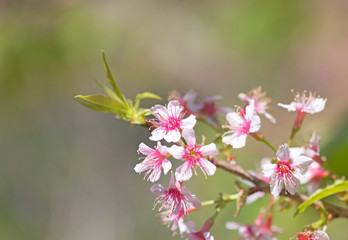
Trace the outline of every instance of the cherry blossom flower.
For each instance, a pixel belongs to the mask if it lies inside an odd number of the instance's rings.
[[[134,169],[137,173],[145,172],[146,171],[144,178],[149,177],[146,179],[152,181],[150,182],[155,182],[160,178],[162,170],[162,168],[165,175],[166,175],[171,168],[172,166],[171,162],[166,159],[170,156],[167,153],[167,148],[166,146],[162,146],[160,142],[157,142],[157,146],[153,149],[142,143],[139,146],[138,152],[142,153],[143,154],[148,156],[146,157],[145,157],[144,161],[136,165]]]
[[[276,164],[273,164],[269,162],[263,165],[263,175],[266,177],[271,177],[270,186],[272,195],[276,197],[279,196],[284,184],[285,186],[285,190],[293,195],[297,192],[296,191],[299,186],[301,181],[304,181],[304,175],[307,170],[309,165],[312,163],[312,159],[308,157],[303,155],[292,157],[290,150],[287,144],[282,144],[279,148],[276,154],[278,160]]]
[[[180,140],[181,134],[181,130],[186,129],[192,129],[196,123],[196,116],[192,115],[185,119],[183,119],[184,114],[183,112],[183,108],[178,101],[174,100],[169,102],[167,108],[163,106],[159,105],[155,105],[155,106],[151,108],[152,114],[158,119],[153,119],[149,121],[151,122],[156,129],[151,132],[152,136],[151,135],[150,140],[154,141],[158,141],[164,138],[168,142],[176,142]]]
[[[183,147],[175,145],[168,149],[168,152],[176,159],[180,159],[186,161],[182,165],[177,168],[175,174],[177,181],[185,181],[189,180],[192,176],[192,168],[197,176],[196,165],[201,169],[205,176],[207,175],[210,176],[214,174],[216,170],[216,166],[206,159],[204,156],[213,155],[217,155],[218,152],[214,143],[207,145],[201,145],[197,144],[197,140],[195,134],[193,130],[184,130],[182,135],[186,141],[187,145]]]
[[[322,167],[318,162],[314,161],[313,161],[308,168],[307,173],[306,171],[304,182],[302,183],[309,183],[307,189],[309,194],[313,193],[313,192],[319,188],[319,184],[322,179],[327,177],[329,176],[329,172]],[[318,160],[323,161],[325,158],[320,157],[320,137],[317,133],[313,133],[310,139],[308,146],[304,147],[289,148],[292,154],[292,156],[299,156],[303,155],[311,158],[315,160]]]
[[[271,99],[265,97],[266,93],[264,92],[262,92],[262,88],[260,87],[253,89],[248,93],[247,94],[243,93],[238,94],[238,96],[242,101],[246,101],[249,105],[253,100],[255,112],[259,114],[262,114],[267,118],[273,123],[276,123],[276,121],[274,117],[266,111],[269,108],[268,105],[271,101]]]
[[[187,232],[188,232],[186,236],[187,237],[186,240],[214,240],[214,238],[210,233],[209,231],[212,226],[213,222],[211,219],[208,219],[204,224],[201,230],[200,231],[196,231],[195,229],[196,227],[194,222],[193,221],[189,221],[187,224]]]
[[[203,104],[201,103],[196,103],[197,99],[197,93],[193,92],[195,91],[189,90],[183,97],[179,92],[175,91],[174,90],[171,94],[170,93],[169,100],[177,100],[183,108],[183,110],[184,114],[188,116],[192,114],[197,115],[197,114],[201,108],[202,110]]]
[[[188,213],[188,207],[193,206],[198,209],[202,208],[201,207],[201,203],[195,195],[192,195],[186,187],[181,187],[182,183],[178,181],[175,181],[173,172],[171,172],[171,178],[168,189],[166,189],[160,184],[155,184],[149,189],[152,193],[158,196],[155,201],[155,208],[157,204],[162,203],[161,208],[160,206],[159,211],[164,210],[168,211],[168,217],[172,217],[172,214],[176,214],[183,210],[184,215]]]
[[[295,240],[330,240],[330,239],[326,232],[318,230],[319,231],[311,232],[305,232],[297,233],[297,239]]]
[[[282,230],[274,226],[272,226],[272,216],[270,215],[265,218],[264,213],[264,211],[262,211],[252,225],[242,225],[238,223],[234,222],[227,222],[225,226],[226,226],[227,229],[234,230],[238,230],[238,234],[241,239],[244,240],[276,240],[275,236],[274,235],[282,233]]]
[[[319,98],[316,93],[309,92],[309,94],[307,97],[307,93],[305,90],[302,94],[298,93],[295,96],[294,101],[289,104],[286,104],[278,103],[278,106],[285,108],[289,111],[294,111],[313,114],[316,113],[320,112],[324,109],[327,99]]]
[[[324,109],[327,99],[319,98],[316,93],[309,92],[309,94],[307,97],[306,92],[305,90],[302,94],[298,93],[295,96],[294,101],[289,104],[286,104],[278,103],[278,106],[285,108],[289,111],[297,111],[297,115],[296,119],[294,123],[294,129],[297,129],[296,130],[300,128],[306,114],[308,113],[312,114],[320,112]]]
[[[241,148],[245,146],[246,140],[248,134],[257,132],[261,126],[261,122],[259,116],[254,114],[254,102],[252,99],[250,103],[243,111],[242,109],[239,113],[231,112],[226,115],[226,118],[230,125],[222,126],[231,129],[224,134],[222,140],[226,144],[230,144],[234,148]]]

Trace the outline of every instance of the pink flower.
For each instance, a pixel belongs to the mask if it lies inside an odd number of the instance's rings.
[[[182,235],[187,232],[187,227],[185,222],[184,221],[184,211],[182,210],[177,213],[172,213],[171,215],[169,211],[167,211],[160,213],[161,221],[163,225],[167,225],[171,230],[173,232],[173,236],[176,235],[177,232],[175,231],[179,230],[180,235]],[[190,209],[189,207],[188,212]]]
[[[196,175],[197,175],[196,169],[196,165],[201,169],[204,174],[210,176],[214,174],[216,170],[216,166],[206,159],[204,156],[213,155],[217,155],[218,152],[214,143],[207,145],[198,145],[197,142],[194,131],[192,130],[184,130],[182,135],[186,141],[187,145],[183,147],[175,145],[168,149],[168,152],[176,159],[181,159],[185,162],[180,166],[176,169],[175,176],[178,181],[185,181],[189,180],[192,176],[192,170],[193,168]]]
[[[196,123],[196,119],[194,115],[190,115],[187,119],[183,119],[184,115],[183,108],[178,101],[174,100],[168,103],[168,109],[160,105],[156,105],[151,108],[152,114],[158,119],[152,119],[150,121],[156,129],[152,131],[152,135],[149,139],[153,141],[158,141],[164,138],[168,142],[176,142],[180,140],[181,134],[181,129],[192,129]]]
[[[197,94],[194,91],[190,90],[183,96],[178,92],[177,91],[173,91],[169,97],[170,100],[177,100],[183,108],[183,111],[187,116],[192,114],[196,115],[202,107],[203,106],[202,103],[196,103],[197,98]]]
[[[251,104],[246,107],[245,112],[242,109],[239,113],[231,112],[227,114],[226,118],[230,125],[222,126],[231,129],[224,134],[222,140],[226,144],[230,144],[234,148],[241,148],[245,146],[246,140],[248,134],[257,132],[261,126],[261,122],[259,116],[254,114],[254,102],[252,99],[250,103]]]
[[[254,108],[256,113],[261,114],[262,114],[267,118],[273,123],[276,123],[276,121],[274,117],[266,111],[269,108],[268,105],[271,101],[270,99],[265,97],[266,93],[264,92],[262,92],[262,88],[260,87],[253,89],[247,94],[243,93],[241,93],[237,96],[243,101],[245,101],[249,104],[252,102],[250,101],[254,101]]]
[[[308,113],[312,114],[320,112],[324,109],[327,99],[319,98],[316,93],[309,92],[309,96],[307,97],[306,93],[308,92],[304,91],[302,94],[298,93],[295,96],[294,101],[289,104],[286,104],[278,103],[278,106],[285,108],[289,111],[295,111],[304,113]]]
[[[208,219],[204,224],[201,230],[200,231],[196,231],[195,229],[196,227],[194,222],[193,221],[189,221],[187,224],[187,232],[188,232],[186,236],[187,237],[186,240],[214,240],[214,238],[210,233],[209,231],[212,226],[213,223],[211,219]]]
[[[232,230],[238,230],[239,234],[238,232],[239,237],[243,240],[275,240],[274,235],[282,233],[282,230],[274,226],[272,226],[272,216],[270,215],[265,218],[264,213],[264,211],[261,211],[261,212],[252,225],[242,225],[238,223],[234,222],[227,222],[226,224],[226,228]]]
[[[330,240],[330,239],[326,232],[322,231],[308,232],[307,231],[305,232],[297,233],[297,239],[295,240]]]
[[[167,158],[169,154],[167,154],[167,148],[166,146],[162,146],[160,142],[157,142],[157,146],[153,149],[149,147],[143,143],[140,144],[139,147],[138,151],[145,155],[147,155],[147,157],[145,157],[144,161],[136,165],[134,169],[137,173],[140,173],[146,171],[144,178],[149,177],[146,179],[152,181],[150,182],[155,182],[160,178],[162,170],[162,168],[165,175],[166,175],[171,168],[172,166],[171,162],[167,160]]]
[[[270,186],[272,195],[276,197],[279,196],[284,184],[286,189],[290,194],[294,195],[296,191],[299,186],[301,181],[304,181],[304,175],[307,170],[309,165],[312,163],[312,159],[304,155],[292,157],[289,148],[287,144],[282,144],[279,148],[276,154],[278,160],[276,164],[271,164],[270,162],[263,164],[263,175],[266,177],[271,177]]]
[[[174,176],[172,171],[169,187],[168,189],[164,189],[163,185],[158,184],[154,184],[150,189],[152,193],[158,196],[155,201],[155,206],[160,203],[162,204],[158,211],[165,209],[168,213],[168,217],[172,217],[172,214],[177,214],[181,211],[187,215],[189,206],[193,206],[199,209],[201,208],[201,204],[197,197],[191,194],[187,188],[181,186],[181,182],[175,181]]]

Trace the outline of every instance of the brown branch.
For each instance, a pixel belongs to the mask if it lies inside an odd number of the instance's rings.
[[[249,195],[257,191],[270,192],[269,184],[255,176],[251,175],[245,170],[238,165],[235,165],[219,159],[215,157],[209,157],[208,160],[218,167],[224,170],[240,177],[245,180],[252,182],[256,186],[251,188],[250,187]],[[348,218],[348,209],[344,208],[328,203],[323,202],[324,205],[329,214],[331,214],[331,219],[341,217]],[[303,202],[308,198],[306,195],[297,193],[294,195],[289,194],[283,189],[279,196],[281,196],[289,198],[299,203],[299,204]],[[314,208],[319,208],[318,204],[314,203]]]

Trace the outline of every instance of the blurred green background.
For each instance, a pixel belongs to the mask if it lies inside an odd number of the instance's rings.
[[[139,127],[130,129],[127,123],[115,119],[110,115],[90,111],[72,100],[74,94],[103,93],[93,79],[107,83],[99,49],[104,49],[110,66],[122,90],[131,98],[138,92],[151,91],[165,98],[172,89],[184,92],[191,88],[203,96],[221,95],[221,105],[233,107],[240,104],[237,94],[261,85],[273,99],[271,112],[279,122],[275,126],[263,119],[262,131],[276,146],[287,141],[295,115],[276,107],[276,102],[289,103],[293,97],[290,88],[300,92],[305,89],[316,91],[328,99],[325,111],[305,119],[304,127],[295,140],[296,144],[304,144],[315,129],[322,137],[322,145],[331,146],[326,148],[329,163],[342,174],[347,174],[347,135],[341,132],[339,140],[335,139],[347,117],[348,85],[348,2],[344,0],[311,0],[307,1],[251,0],[238,1],[224,0],[126,0],[108,1],[9,0],[0,2],[0,104],[3,111],[0,121],[0,240],[61,240],[170,239],[171,231],[160,224],[152,209],[154,197],[149,190],[151,184],[135,173],[133,169],[139,158],[136,151],[140,142],[149,143],[147,130]],[[234,178],[218,169],[216,175],[205,180],[201,173],[186,185],[202,200],[215,199],[221,191],[235,193]],[[219,216],[212,232],[216,239],[237,239],[237,232],[223,229],[226,221],[252,222],[266,201],[262,200],[243,210],[237,220],[234,216],[234,203]],[[286,230],[278,239],[288,239],[316,218],[316,213],[309,208],[303,215],[292,218],[294,211],[275,214],[274,224]],[[272,156],[272,152],[252,139],[248,139],[246,148],[234,151],[241,166],[259,169],[259,160],[266,156]],[[331,239],[344,239],[347,219],[332,221],[328,229]],[[200,228],[205,218],[213,213],[212,207],[203,211],[190,214]],[[167,177],[160,180],[167,187]],[[199,133],[204,133],[206,129],[202,126]],[[335,150],[339,145],[340,155]],[[155,102],[148,101],[147,107]]]

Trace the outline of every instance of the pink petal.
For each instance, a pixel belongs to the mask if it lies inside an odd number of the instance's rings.
[[[254,105],[255,101],[253,100],[252,99],[249,103],[249,104],[245,109],[245,119],[247,120],[251,120],[254,114],[255,109]]]
[[[330,239],[326,232],[322,231],[315,231],[313,235],[317,238],[315,239],[322,240],[330,240]]]
[[[267,177],[271,177],[274,172],[276,165],[277,164],[272,164],[270,161],[270,159],[268,159],[268,162],[264,161],[262,161],[262,172],[263,176]]]
[[[176,145],[171,146],[173,147],[168,148],[168,152],[176,159],[182,159],[182,158],[185,153],[184,148]]]
[[[181,113],[183,109],[179,102],[177,100],[173,100],[169,102],[167,107],[169,112],[172,113],[173,113],[177,116],[181,114],[179,113]]]
[[[185,181],[189,180],[192,176],[192,174],[191,165],[190,167],[187,161],[186,161],[176,169],[175,176],[178,181]]]
[[[297,168],[301,171],[302,174],[305,174],[309,166],[313,161],[312,159],[306,156],[299,156],[295,158],[294,157],[292,167]]]
[[[240,228],[241,227],[243,226],[235,222],[233,222],[229,221],[231,222],[226,222],[225,227],[230,230],[236,230]]]
[[[213,143],[203,146],[200,148],[201,154],[206,156],[209,155],[217,155],[218,153],[218,151],[215,144]]]
[[[192,195],[186,187],[182,187],[181,190],[182,195],[186,198],[188,202],[192,204],[192,206],[196,207],[197,209],[201,209],[202,207],[201,203],[198,198],[194,195]]]
[[[288,174],[288,176],[284,176],[284,180],[285,188],[291,195],[294,195],[300,184],[300,182],[296,177],[291,174]]]
[[[196,116],[192,114],[190,116],[185,119],[182,120],[181,124],[181,128],[184,129],[192,129],[195,125],[197,121],[196,118]]]
[[[177,130],[173,130],[169,131],[166,135],[165,133],[164,138],[167,142],[171,143],[169,142],[178,142],[180,140],[181,136],[180,132]]]
[[[164,187],[160,184],[154,184],[150,189],[150,191],[154,194],[158,196],[162,194],[163,194],[164,190],[165,191]]]
[[[157,142],[157,148],[161,155],[165,156],[167,152],[167,149],[169,149],[165,146],[161,145],[161,143],[159,142]]]
[[[174,175],[172,171],[171,172],[171,177],[169,185],[169,189],[176,189],[176,183],[175,185],[176,182],[174,178]]]
[[[161,175],[161,168],[157,168],[156,170],[155,168],[149,176],[149,180],[153,183],[157,181],[157,179],[158,181]]]
[[[280,146],[276,154],[278,159],[278,160],[285,161],[289,160],[291,158],[290,156],[290,152],[289,148],[287,144],[284,144]]]
[[[229,123],[229,124],[234,125],[238,125],[243,123],[244,121],[244,120],[240,115],[240,114],[235,112],[231,112],[226,115],[226,118]]]

